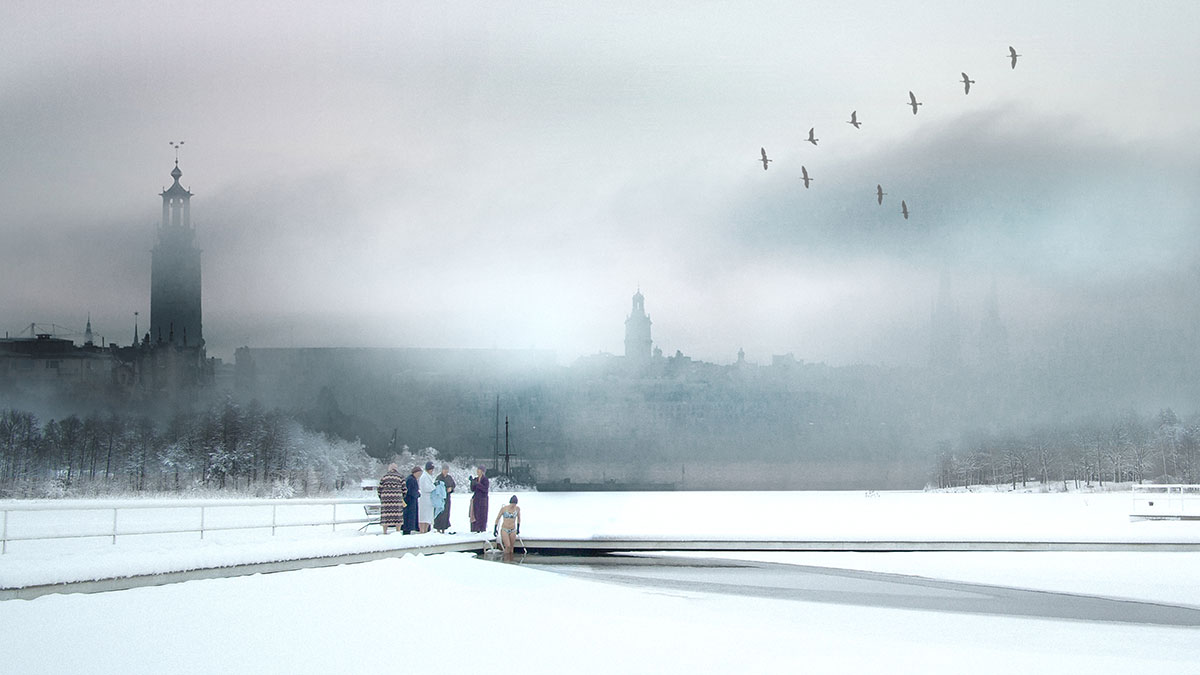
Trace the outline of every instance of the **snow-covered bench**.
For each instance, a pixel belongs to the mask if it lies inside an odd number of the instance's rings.
[[[363,506],[366,517],[369,519],[363,526],[359,528],[360,532],[372,525],[381,525],[381,510],[382,508],[380,504],[365,504]]]

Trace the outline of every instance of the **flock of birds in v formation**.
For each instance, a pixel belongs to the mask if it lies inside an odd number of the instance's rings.
[[[923,103],[918,101],[914,93],[910,89],[909,94],[909,101],[907,105],[911,107],[913,115],[917,115],[918,109]],[[962,72],[961,82],[964,87],[964,94],[969,95],[972,85],[976,81],[969,78],[967,72]],[[801,180],[807,190],[814,180],[808,173],[806,166],[801,165]],[[1011,63],[1011,69],[1016,69],[1017,59],[1022,56],[1010,45],[1008,57]],[[768,169],[768,164],[774,160],[768,158],[765,148],[760,148],[761,156],[760,160],[762,164],[764,171]],[[882,205],[883,197],[889,193],[884,192],[881,184],[877,184],[875,193],[877,204]],[[850,120],[846,122],[859,130],[862,126],[857,117],[857,110],[851,112]],[[815,127],[809,129],[807,141],[816,147],[820,139],[815,137]],[[910,213],[906,201],[902,199],[901,204],[901,212],[905,220],[909,219]]]

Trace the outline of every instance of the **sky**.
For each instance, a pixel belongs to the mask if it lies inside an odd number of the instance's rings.
[[[179,158],[204,259],[204,326],[210,354],[229,359],[237,346],[550,348],[564,364],[585,354],[623,352],[623,325],[635,289],[644,292],[657,346],[705,360],[730,363],[740,347],[756,363],[788,351],[809,362],[921,365],[929,358],[929,311],[942,274],[948,275],[968,333],[977,325],[993,283],[1015,355],[1034,355],[1067,339],[1137,346],[1159,334],[1196,337],[1200,156],[1199,4],[1170,0],[1131,7],[1127,2],[920,2],[290,3],[8,2],[0,8],[0,328],[13,334],[34,322],[81,329],[89,313],[96,333],[124,343],[132,338],[135,311],[148,323],[150,250],[175,154],[168,141],[185,140]],[[923,103],[916,116],[907,105],[909,90]],[[801,165],[815,178],[808,190],[800,182]],[[960,72],[977,81],[964,95]],[[1011,69],[1008,45],[1023,55]],[[760,147],[774,160],[763,172]]]

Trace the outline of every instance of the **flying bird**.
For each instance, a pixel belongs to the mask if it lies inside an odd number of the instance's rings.
[[[805,166],[802,166],[802,180],[806,189],[809,188],[809,184],[813,179],[809,175]]]
[[[774,160],[768,158],[764,148],[760,148],[761,156],[761,160],[764,170],[768,170],[768,163]]]
[[[1017,54],[1015,48],[1009,45],[1009,57],[1011,60],[1011,68],[1015,69],[1017,62],[1018,57],[1022,55]]]
[[[877,199],[877,203],[880,205],[882,204],[883,196],[889,193],[883,192],[881,185],[877,185],[876,195]]]
[[[969,95],[970,87],[975,81],[968,78],[968,75],[964,72],[960,74],[962,74],[962,81],[964,85],[965,90],[965,94]]]
[[[852,111],[851,118],[847,123],[853,125],[857,129],[861,127],[861,123],[857,119],[856,111]]]
[[[917,101],[914,94],[911,90],[909,93],[910,98],[910,102],[909,104],[912,108],[913,114],[916,115],[918,106],[923,105],[923,103]]]
[[[819,139],[814,137],[814,133],[815,127],[810,129],[808,136],[806,140],[816,146]]]
[[[906,221],[909,217],[909,212],[906,204],[904,200],[902,200],[902,214]]]

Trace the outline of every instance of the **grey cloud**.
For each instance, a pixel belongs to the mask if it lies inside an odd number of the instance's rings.
[[[0,171],[0,264],[20,275],[0,299],[0,316],[77,315],[95,306],[116,326],[145,300],[158,192],[171,166],[165,140],[185,137],[184,180],[197,194],[194,211],[205,262],[205,305],[215,350],[248,340],[281,345],[289,340],[428,346],[550,346],[568,358],[598,350],[621,351],[621,324],[633,286],[643,285],[660,345],[706,358],[727,359],[742,345],[759,361],[788,350],[805,359],[922,361],[929,300],[941,269],[950,268],[964,306],[977,306],[995,274],[1016,340],[1057,336],[1064,323],[1111,315],[1114,323],[1143,305],[1183,317],[1194,298],[1197,138],[1175,132],[1170,145],[1117,136],[1130,111],[1082,109],[1107,85],[1104,77],[1080,78],[1110,56],[1087,53],[1087,30],[1066,40],[1059,30],[1078,18],[1061,7],[1039,20],[1022,80],[1006,80],[1001,98],[990,46],[970,45],[969,54],[988,62],[969,101],[962,101],[955,68],[913,126],[900,108],[893,123],[869,106],[903,106],[885,91],[909,78],[941,82],[934,69],[966,40],[901,44],[906,25],[929,22],[950,6],[865,20],[858,11],[779,4],[729,12],[723,7],[635,9],[370,6],[363,9],[307,5],[290,12],[247,6],[232,20],[213,7],[183,7],[177,31],[145,32],[159,17],[149,9],[132,23],[94,12],[55,41],[14,36],[16,58],[0,68]],[[805,117],[849,114],[842,101],[862,99],[863,137],[840,145],[836,132],[813,154],[787,147]],[[31,5],[21,8],[30,36],[56,22]],[[987,37],[1020,30],[1030,15],[1020,11],[987,29]],[[752,163],[765,137],[779,161],[765,174]],[[950,96],[985,111],[948,118]],[[1173,12],[1159,9],[1146,20],[1165,36]],[[1131,109],[1187,100],[1182,87]],[[817,177],[812,191],[798,187],[801,162]],[[882,208],[870,199],[876,182],[891,193]],[[914,209],[912,221],[899,219],[901,197]],[[930,40],[951,23],[923,26]],[[883,45],[889,57],[882,64],[870,49]],[[1170,59],[1192,53],[1175,44]]]
[[[1197,239],[1184,237],[1180,224],[1197,221],[1196,200],[1183,198],[1198,166],[1187,148],[1164,148],[1148,151],[1117,138],[1081,134],[1072,119],[1044,120],[1010,108],[962,116],[946,129],[923,129],[900,143],[847,163],[812,156],[808,164],[820,181],[818,191],[797,190],[794,181],[769,183],[735,204],[728,216],[732,228],[727,237],[755,251],[784,244],[843,256],[882,251],[927,263],[951,259],[1015,258],[1049,270],[1079,263],[1123,267],[1156,250],[1170,255],[1197,247]],[[899,201],[905,198],[916,216],[907,223],[898,217]],[[872,193],[877,182],[889,193],[882,207],[876,205]],[[800,160],[792,160],[798,166],[774,165],[773,170],[798,174]],[[1078,250],[1062,250],[1067,244],[1078,244]]]

